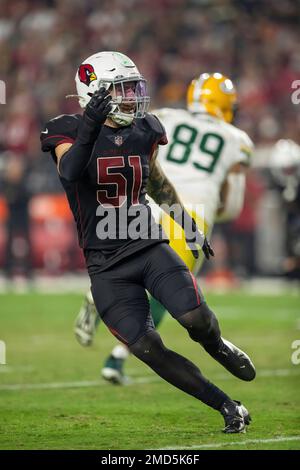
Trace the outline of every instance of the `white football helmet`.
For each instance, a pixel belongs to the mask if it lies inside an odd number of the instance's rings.
[[[297,195],[298,188],[300,180],[300,146],[290,139],[281,139],[276,143],[271,152],[269,160],[272,175],[277,182],[284,188],[283,193],[284,200],[293,201]]]
[[[298,167],[300,166],[300,146],[293,141],[289,139],[280,139],[275,145],[272,150],[270,157],[270,165],[275,168],[280,168],[282,169]]]
[[[149,107],[150,99],[146,91],[146,81],[141,74],[132,60],[122,53],[109,51],[103,51],[95,54],[87,58],[79,67],[75,77],[77,91],[80,107],[85,108],[94,92],[103,87],[110,90],[112,94],[112,110],[108,116],[119,125],[124,126],[130,125],[134,118],[143,118]],[[126,91],[130,88],[130,92]]]

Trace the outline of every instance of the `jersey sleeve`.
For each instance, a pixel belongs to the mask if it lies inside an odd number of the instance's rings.
[[[164,127],[158,118],[158,117],[153,114],[147,114],[146,117],[146,121],[152,133],[153,137],[153,144],[156,145],[165,145],[169,142],[168,141],[165,129]]]
[[[55,148],[59,145],[63,143],[73,143],[77,136],[77,132],[80,120],[80,115],[61,115],[47,122],[44,128],[41,132],[40,137],[41,143],[41,147],[43,152],[50,152],[55,160]]]
[[[254,146],[253,142],[250,138],[245,132],[241,131],[237,139],[235,155],[234,154],[234,159],[233,163],[242,163],[248,166],[251,164],[251,157],[253,152]]]

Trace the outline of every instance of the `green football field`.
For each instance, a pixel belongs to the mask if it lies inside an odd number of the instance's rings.
[[[293,342],[300,339],[300,297],[295,294],[260,296],[240,292],[235,294],[207,295],[207,301],[219,317],[223,336],[235,342],[250,354],[257,368],[257,379],[251,383],[242,382],[232,376],[204,352],[199,345],[191,341],[173,319],[167,316],[160,330],[167,346],[183,354],[197,364],[205,375],[234,398],[242,401],[251,412],[253,420],[246,434],[224,435],[221,431],[224,422],[219,414],[191,397],[177,390],[156,376],[152,371],[132,357],[128,360],[126,372],[133,379],[130,384],[123,387],[106,384],[100,378],[101,363],[114,343],[114,339],[101,323],[92,347],[84,349],[75,341],[72,330],[75,317],[81,302],[81,295],[69,294],[46,295],[33,293],[21,295],[6,294],[0,295],[0,339],[6,343],[7,365],[0,365],[0,449],[235,449],[300,449],[300,365],[294,365],[291,360]]]

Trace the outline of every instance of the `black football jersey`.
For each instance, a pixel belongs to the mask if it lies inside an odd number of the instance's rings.
[[[88,165],[78,181],[70,183],[60,176],[60,179],[66,193],[77,227],[79,243],[84,251],[90,273],[106,269],[123,258],[135,252],[146,248],[154,243],[166,241],[159,226],[155,222],[151,214],[151,210],[146,197],[146,187],[149,174],[149,162],[156,146],[167,143],[165,131],[159,120],[154,115],[148,114],[142,119],[136,119],[130,126],[115,128],[103,125],[94,146]],[[43,152],[50,152],[56,163],[55,147],[62,143],[73,143],[76,139],[78,127],[82,117],[79,113],[74,115],[62,115],[49,121],[41,133],[41,144]]]

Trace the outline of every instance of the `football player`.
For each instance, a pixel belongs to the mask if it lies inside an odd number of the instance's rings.
[[[219,73],[204,73],[190,83],[187,92],[187,109],[161,109],[154,112],[164,126],[169,139],[168,145],[160,147],[157,158],[163,170],[174,185],[181,199],[186,207],[192,206],[194,210],[192,214],[199,226],[204,228],[205,234],[211,234],[215,222],[230,221],[238,216],[243,206],[245,189],[245,174],[253,148],[252,142],[245,132],[232,125],[237,99],[235,87],[229,78]],[[202,253],[197,261],[187,248],[184,236],[178,236],[179,227],[167,215],[160,212],[158,216],[170,240],[170,245],[195,275],[200,268],[204,260]],[[84,346],[91,344],[96,325],[100,321],[94,306],[92,295],[88,292],[75,323],[75,333],[78,340]],[[128,349],[122,344],[115,346],[105,363],[102,372],[102,377],[114,383],[122,384],[126,379],[123,372],[124,361],[129,355]],[[159,325],[166,312],[165,308],[154,298],[150,296],[150,306],[155,326]],[[156,208],[152,206],[155,213]]]
[[[286,256],[284,257],[282,269],[288,279],[295,280],[300,280],[300,253],[299,249],[300,245],[300,146],[295,142],[289,139],[280,139],[274,146],[271,151],[268,162],[270,166],[272,176],[277,188],[280,188],[285,216],[285,220]],[[123,364],[119,362],[119,366]],[[113,366],[113,361],[110,362]]]
[[[171,384],[220,412],[225,420],[224,433],[243,433],[250,420],[249,413],[241,403],[235,401],[207,380],[193,363],[165,346],[153,325],[146,290],[161,303],[188,333],[191,339],[201,344],[206,351],[236,377],[248,381],[255,378],[255,369],[249,357],[237,347],[222,338],[217,318],[207,305],[193,276],[186,265],[169,245],[159,225],[155,223],[146,196],[146,192],[159,204],[174,208],[170,214],[174,221],[183,227],[187,245],[197,259],[198,255],[197,245],[201,246],[204,255],[209,259],[214,253],[206,238],[184,207],[171,183],[163,172],[157,160],[157,147],[167,143],[165,131],[159,119],[147,112],[149,101],[146,90],[146,83],[136,66],[129,58],[118,52],[100,52],[86,59],[76,72],[76,79],[79,102],[84,109],[83,114],[60,116],[48,122],[41,134],[42,150],[51,152],[77,226],[79,243],[83,250],[91,283],[91,289],[96,308],[104,322],[114,336],[128,347],[129,351]]]

